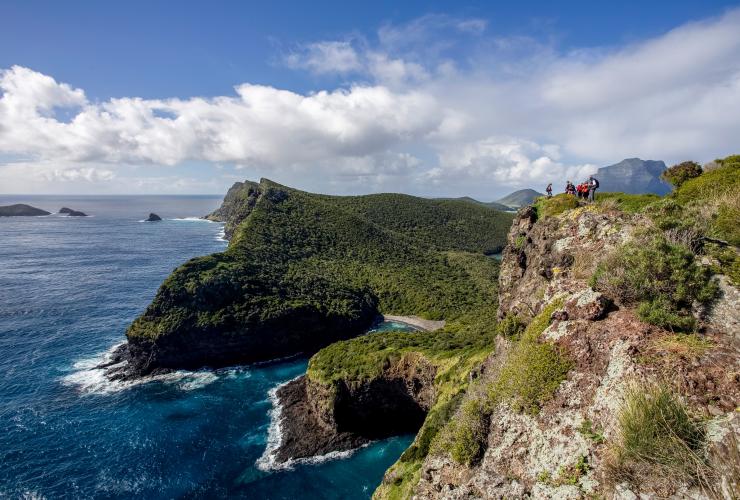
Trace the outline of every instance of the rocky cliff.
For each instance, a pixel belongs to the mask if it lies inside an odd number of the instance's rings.
[[[472,384],[458,410],[417,473],[418,482],[406,493],[418,498],[736,498],[740,489],[738,442],[740,435],[740,351],[734,338],[737,326],[731,321],[713,322],[711,314],[699,318],[698,334],[677,334],[644,320],[629,301],[593,289],[593,275],[608,258],[648,230],[660,233],[651,219],[640,213],[627,213],[613,206],[582,206],[544,217],[544,206],[522,208],[512,225],[501,268],[499,318],[511,325],[510,336],[498,335],[496,351],[485,361],[479,378]],[[737,317],[737,288],[726,283],[727,289],[713,306]],[[396,476],[392,468],[375,496],[392,496]],[[567,367],[565,377],[556,367]]]
[[[260,188],[260,184],[255,182],[246,181],[242,182],[237,182],[230,188],[225,196],[221,206],[218,209],[204,217],[209,220],[225,223],[224,231],[226,239],[231,239],[235,230],[239,224],[247,217],[254,207],[262,192]]]

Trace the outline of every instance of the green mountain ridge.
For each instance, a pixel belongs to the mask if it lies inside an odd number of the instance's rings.
[[[496,281],[496,264],[486,256],[502,249],[513,216],[463,201],[424,199],[398,194],[341,197],[306,193],[263,179],[258,183],[240,183],[231,188],[221,209],[209,217],[225,221],[233,234],[225,252],[192,260],[175,270],[164,282],[148,309],[130,326],[127,335],[133,369],[140,374],[163,368],[190,368],[259,361],[304,352],[312,352],[336,340],[353,337],[365,330],[380,313],[413,314],[432,319],[453,319],[474,308],[487,308],[496,301],[477,277],[486,275],[485,282]]]

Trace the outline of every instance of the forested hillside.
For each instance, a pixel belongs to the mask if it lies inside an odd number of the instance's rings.
[[[245,183],[232,189],[227,198],[236,204],[221,211],[234,233],[228,248],[224,253],[194,259],[179,268],[164,282],[151,305],[130,327],[127,336],[135,367],[141,374],[160,367],[189,367],[257,361],[302,352],[311,352],[333,341],[354,336],[369,326],[378,313],[414,314],[433,319],[454,319],[475,307],[489,307],[496,302],[489,285],[496,280],[496,263],[484,255],[502,249],[512,215],[463,202],[428,200],[395,194],[354,197],[337,197],[309,194],[264,180],[259,185]]]

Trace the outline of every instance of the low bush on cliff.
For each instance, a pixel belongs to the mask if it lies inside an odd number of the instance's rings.
[[[611,206],[616,209],[629,213],[637,213],[641,212],[647,207],[661,199],[660,195],[652,194],[630,194],[618,192],[607,192],[601,193],[597,192],[595,205],[603,207]]]
[[[623,304],[630,306],[637,306],[639,316],[642,320],[667,329],[683,331],[692,330],[695,324],[691,311],[694,301],[709,303],[717,294],[717,286],[711,279],[709,270],[696,264],[694,254],[682,246],[668,243],[662,236],[643,236],[620,247],[616,252],[600,263],[591,280],[591,286]]]
[[[490,412],[485,406],[485,402],[475,399],[470,399],[463,404],[455,418],[451,423],[449,434],[449,449],[451,456],[456,462],[469,466],[476,464],[482,457],[485,450],[485,442],[487,438]]]
[[[517,340],[521,335],[525,329],[526,325],[518,316],[510,312],[497,324],[496,331],[497,334],[505,338]]]
[[[549,324],[552,313],[562,306],[562,300],[555,300],[543,309],[527,326],[507,357],[497,376],[488,388],[489,405],[494,406],[501,402],[508,402],[513,409],[533,414],[538,413],[544,403],[548,401],[564,379],[571,366],[570,360],[555,346],[547,342],[540,342],[539,337]]]
[[[706,433],[703,421],[692,415],[680,398],[666,386],[656,385],[633,385],[626,393],[624,402],[619,414],[619,430],[616,442],[612,444],[609,468],[612,478],[616,482],[626,481],[644,486],[647,481],[659,489],[669,490],[679,483],[691,483],[704,482],[708,473],[704,452]]]

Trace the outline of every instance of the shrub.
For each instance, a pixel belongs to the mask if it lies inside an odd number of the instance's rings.
[[[701,420],[691,415],[684,403],[668,387],[661,385],[634,385],[628,389],[618,418],[619,428],[617,440],[612,447],[612,461],[610,471],[616,480],[641,481],[646,479],[667,485],[674,485],[678,482],[694,483],[705,479],[708,470],[703,452],[706,432]]]
[[[512,350],[497,377],[491,384],[488,389],[489,400],[493,403],[508,402],[515,411],[522,411],[532,414],[537,414],[544,403],[548,401],[564,379],[571,366],[570,361],[552,344],[523,339]]]
[[[473,465],[481,459],[485,451],[488,431],[489,415],[482,401],[472,399],[464,402],[451,430],[451,441],[450,452],[452,457],[456,462],[469,466]]]
[[[660,200],[660,196],[653,194],[630,194],[618,192],[605,192],[599,193],[596,199],[596,205],[603,208],[608,209],[614,208],[629,213],[637,213],[643,211],[648,206]]]
[[[698,163],[691,161],[686,161],[673,166],[667,169],[661,174],[661,178],[678,188],[687,180],[697,177],[702,174],[702,168]]]
[[[524,322],[516,315],[510,312],[496,325],[496,333],[506,338],[513,339],[518,339],[524,330],[525,326]]]
[[[709,270],[695,263],[694,255],[684,247],[668,243],[662,235],[652,237],[642,237],[627,243],[599,264],[591,280],[591,286],[625,305],[638,307],[638,316],[644,321],[672,330],[690,330],[695,326],[691,311],[693,302],[708,303],[714,298],[717,292],[717,286],[711,279]]]

